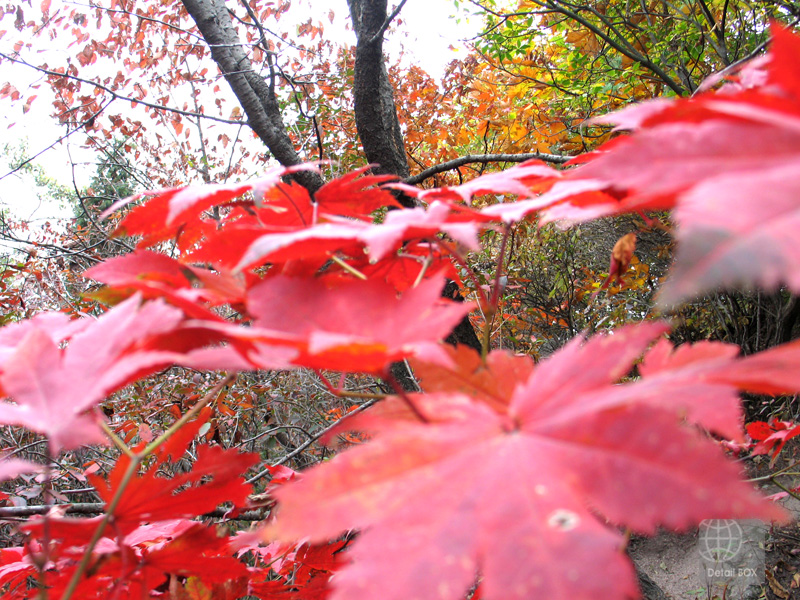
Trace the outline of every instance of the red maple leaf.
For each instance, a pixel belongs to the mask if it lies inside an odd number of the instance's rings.
[[[445,301],[439,296],[444,281],[439,277],[428,279],[399,296],[393,287],[381,281],[350,281],[329,289],[324,281],[282,277],[268,279],[249,291],[247,302],[248,311],[255,317],[254,328],[280,333],[302,351],[295,364],[316,368],[380,373],[392,362],[414,354],[440,353],[438,341],[446,337],[465,314],[471,309],[471,305]]]
[[[299,171],[316,169],[314,165],[305,164],[292,167],[282,167],[274,169],[261,179],[241,183],[180,187],[163,190],[147,191],[119,201],[106,210],[100,217],[104,217],[134,201],[144,198],[149,198],[147,202],[131,210],[116,228],[115,235],[144,235],[138,247],[148,247],[160,242],[181,236],[190,238],[183,242],[182,248],[187,248],[205,234],[216,230],[216,221],[204,221],[198,218],[202,212],[214,206],[226,204],[248,192],[253,192],[257,202],[261,200],[265,191],[282,186],[291,192],[292,186],[280,182],[282,176]],[[191,225],[191,233],[186,229],[187,223]]]
[[[368,218],[370,214],[378,208],[390,206],[401,208],[401,204],[387,191],[374,186],[398,179],[393,175],[361,175],[370,169],[370,164],[328,182],[317,191],[314,198],[320,213],[359,218]]]
[[[107,285],[119,292],[139,292],[146,297],[163,298],[180,307],[190,317],[216,319],[216,314],[203,308],[199,303],[207,303],[212,306],[228,303],[239,303],[243,301],[244,293],[244,283],[241,278],[226,272],[221,273],[202,268],[186,265],[163,254],[145,250],[137,250],[129,254],[110,258],[84,272],[84,276],[90,277]],[[195,287],[194,282],[198,282],[203,285]]]
[[[481,228],[479,212],[472,214],[474,220],[465,219],[463,214],[453,210],[451,205],[441,202],[433,202],[427,209],[419,208],[391,211],[381,224],[368,224],[350,219],[329,217],[329,222],[312,227],[285,232],[267,232],[250,243],[235,268],[239,270],[270,262],[281,262],[311,256],[330,257],[338,251],[356,255],[365,247],[372,261],[380,260],[409,240],[434,238],[442,231],[471,250],[478,246],[477,233]]]
[[[547,188],[563,176],[561,172],[538,160],[532,159],[503,171],[495,173],[487,173],[458,186],[435,188],[424,190],[403,184],[391,184],[386,187],[400,189],[410,195],[430,203],[435,200],[454,201],[460,201],[469,204],[474,196],[485,194],[512,194],[521,198],[530,197]]]
[[[139,297],[133,297],[105,313],[97,320],[86,319],[80,330],[72,334],[65,349],[58,344],[65,330],[61,319],[35,322],[4,363],[0,377],[3,392],[14,400],[14,404],[7,402],[0,403],[0,422],[24,426],[47,435],[53,452],[105,440],[93,417],[85,412],[114,391],[142,376],[155,371],[174,361],[174,353],[143,347],[153,337],[173,329],[183,318],[182,313],[160,301],[141,304]],[[46,328],[55,325],[55,335]]]
[[[749,436],[756,442],[752,451],[754,455],[764,454],[768,454],[772,457],[771,465],[774,463],[778,455],[789,440],[800,435],[800,425],[792,422],[780,421],[773,419],[768,422],[752,422],[747,425],[747,431]]]
[[[93,563],[89,576],[82,579],[77,592],[80,598],[107,598],[110,589],[120,597],[142,597],[144,592],[156,589],[165,583],[170,575],[198,578],[208,584],[220,584],[245,578],[248,574],[246,566],[234,557],[229,538],[219,534],[215,527],[195,521],[181,519],[142,525],[124,535],[102,537],[93,550]],[[56,519],[50,523],[50,540],[57,540],[49,555],[57,568],[47,571],[47,581],[53,595],[61,595],[72,576],[98,519]],[[24,525],[24,530],[33,535],[41,537],[44,530],[43,522]],[[76,535],[77,531],[89,534],[84,536]],[[240,585],[247,587],[243,580]]]
[[[153,522],[179,518],[190,518],[210,512],[223,502],[229,501],[239,506],[244,504],[252,490],[250,485],[245,484],[242,474],[259,461],[257,454],[226,450],[216,446],[201,445],[197,449],[197,458],[190,472],[174,476],[168,479],[158,475],[158,463],[136,477],[126,488],[114,511],[115,526],[124,533],[131,531],[142,522]],[[90,476],[91,481],[104,501],[110,502],[121,482],[130,461],[123,455],[109,475],[108,482],[96,476]]]
[[[607,522],[650,533],[659,525],[682,529],[709,517],[743,517],[784,518],[782,510],[761,500],[738,476],[738,471],[699,430],[685,426],[686,408],[698,399],[683,400],[669,385],[631,383],[612,385],[629,371],[635,359],[666,327],[652,322],[569,345],[525,376],[525,369],[497,366],[511,359],[495,358],[493,370],[503,374],[520,373],[515,386],[480,383],[482,387],[507,390],[507,406],[456,393],[439,393],[416,407],[430,422],[396,419],[385,407],[376,414],[362,413],[351,425],[372,432],[374,438],[305,473],[303,479],[276,490],[280,508],[275,531],[282,537],[308,536],[317,541],[355,527],[363,530],[349,555],[352,561],[333,578],[334,599],[421,597],[442,600],[462,598],[480,574],[484,598],[570,597],[575,598],[623,598],[637,594],[633,570],[621,550],[622,538]],[[713,416],[703,413],[701,423],[715,429]],[[718,415],[719,427],[726,428],[731,416]]]

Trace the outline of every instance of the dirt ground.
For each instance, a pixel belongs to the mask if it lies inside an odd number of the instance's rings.
[[[795,517],[795,522],[785,527],[764,527],[763,547],[766,571],[764,582],[760,587],[751,587],[744,591],[709,591],[703,572],[703,567],[698,546],[699,535],[697,530],[681,534],[665,532],[651,538],[634,537],[630,543],[629,554],[639,567],[656,582],[669,598],[676,600],[754,600],[758,599],[775,600],[800,599],[800,501],[791,497],[779,500]],[[777,465],[770,467],[764,456],[750,462],[747,469],[751,477],[763,476],[795,461],[800,457],[800,448],[796,446],[790,451],[784,450]],[[800,476],[781,478],[782,485],[796,486],[800,484]],[[767,495],[778,493],[781,489],[765,482],[761,490]]]

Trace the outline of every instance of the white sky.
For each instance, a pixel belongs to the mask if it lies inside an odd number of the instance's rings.
[[[466,13],[460,12],[461,24],[451,18],[457,11],[452,0],[408,0],[400,15],[401,24],[388,34],[385,50],[391,61],[399,57],[402,45],[405,62],[418,64],[436,79],[440,78],[449,62],[466,54],[465,45],[459,40],[475,36],[480,24],[477,19],[468,20]],[[50,93],[46,83],[37,89],[43,78],[31,70],[0,63],[0,85],[9,80],[25,98],[34,94],[38,95],[29,112],[23,115],[21,100],[0,112],[0,146],[6,143],[16,144],[21,140],[26,140],[29,152],[33,154],[42,150],[67,131],[51,117]],[[31,221],[51,220],[72,217],[71,210],[46,202],[41,202],[27,177],[11,174],[0,181],[0,205],[9,207],[17,217]],[[80,133],[76,133],[74,140],[66,140],[37,159],[49,175],[70,186],[72,182],[72,170],[68,149],[78,164],[76,171],[79,186],[87,185],[94,169],[91,163],[95,155],[80,148]],[[352,32],[346,30],[349,19],[345,0],[305,0],[308,12],[293,7],[287,15],[300,22],[312,15],[327,15],[329,9],[335,12],[334,24],[323,18],[326,37],[349,44],[355,41]],[[67,51],[40,47],[30,59],[37,64],[47,62],[52,65],[61,64]],[[12,17],[8,14],[0,24],[0,29],[10,29],[8,38],[14,35]],[[8,172],[7,166],[0,158],[0,178]],[[37,45],[46,43],[46,37],[38,40]],[[397,2],[390,0],[390,8]],[[282,30],[287,25],[281,21]]]

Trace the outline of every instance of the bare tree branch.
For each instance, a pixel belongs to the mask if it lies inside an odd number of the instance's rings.
[[[373,43],[383,36],[386,31],[391,23],[401,11],[407,0],[402,0],[395,8],[393,11],[385,20],[378,32],[375,33],[370,39],[368,43]]]
[[[50,76],[58,77],[76,81],[99,88],[111,95],[114,99],[118,99],[145,106],[155,109],[191,117],[203,118],[226,124],[240,124],[240,121],[232,120],[205,114],[182,110],[164,105],[149,102],[120,94],[111,88],[100,83],[89,79],[85,79],[71,74],[58,72],[34,65],[22,59],[12,57],[4,53],[0,52],[0,57],[14,63],[20,64]]]
[[[35,505],[33,506],[22,506],[0,507],[0,519],[10,519],[27,517],[44,514],[55,505]],[[266,517],[262,510],[247,511],[235,516],[226,516],[229,510],[222,508],[218,508],[201,516],[212,518],[225,518],[229,520],[252,521],[261,521]],[[54,506],[58,507],[65,506],[67,514],[92,515],[103,514],[107,505],[101,501],[96,503],[78,503]]]

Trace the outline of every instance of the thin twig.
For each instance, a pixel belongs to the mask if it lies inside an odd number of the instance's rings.
[[[298,455],[304,451],[315,442],[339,425],[341,421],[367,409],[383,398],[374,398],[360,405],[345,416],[315,434],[308,440],[270,466],[275,467],[281,465]],[[267,467],[246,481],[249,484],[253,484],[271,473]]]

